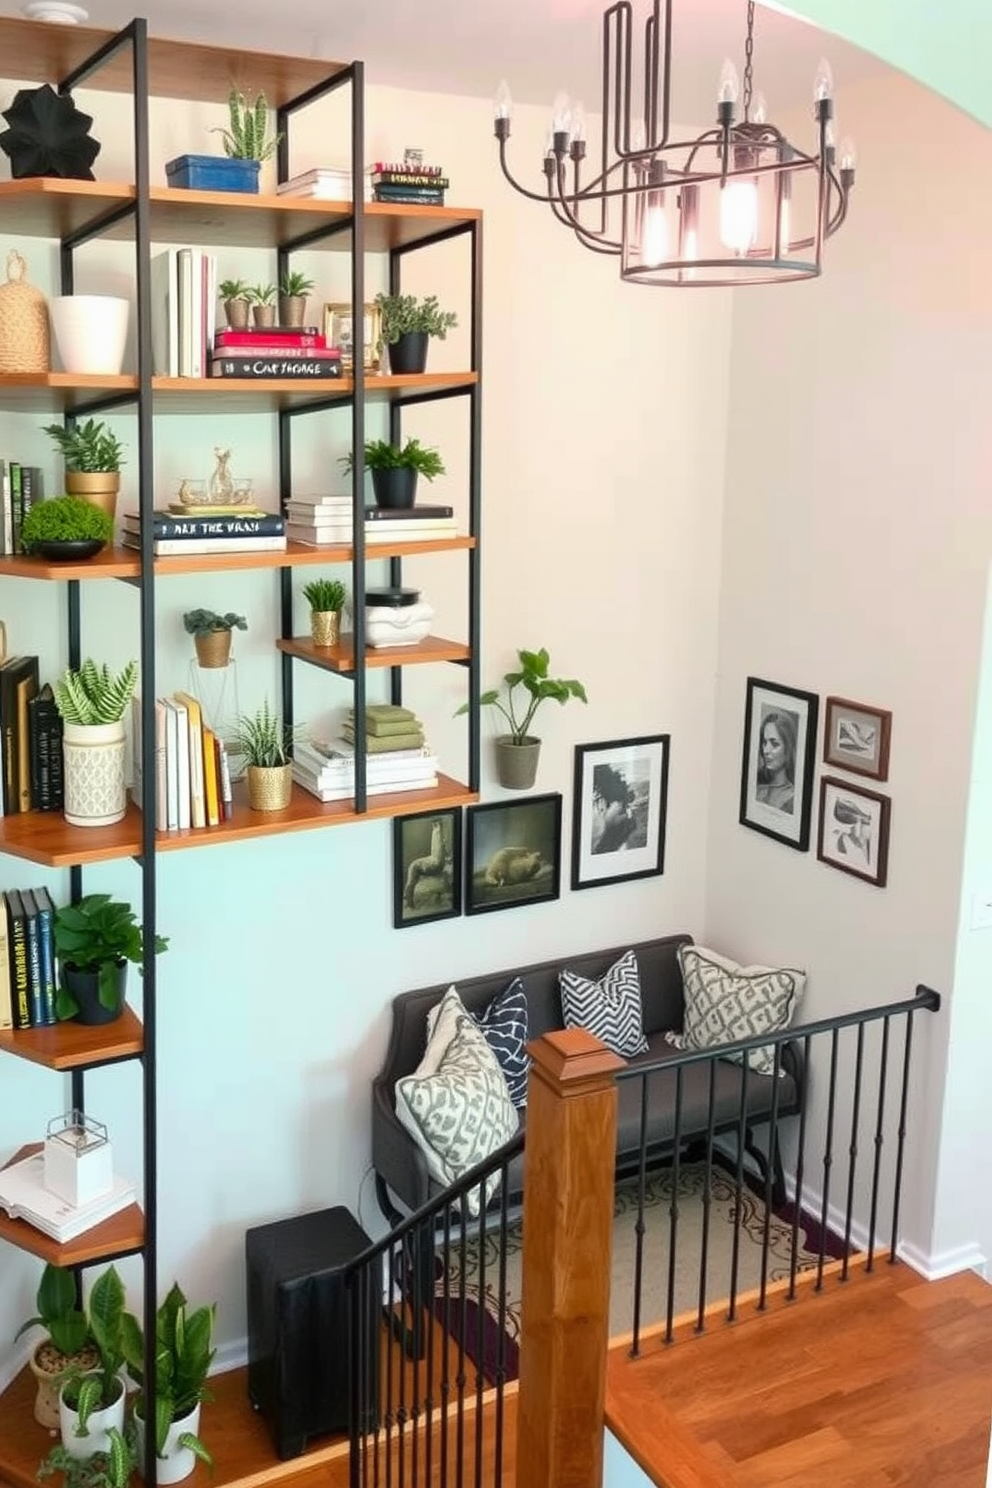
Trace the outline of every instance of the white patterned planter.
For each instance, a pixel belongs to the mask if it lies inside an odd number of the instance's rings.
[[[63,737],[64,779],[64,818],[72,825],[93,827],[110,825],[122,819],[126,810],[125,765],[125,726],[121,721],[113,724],[87,726],[65,723]]]

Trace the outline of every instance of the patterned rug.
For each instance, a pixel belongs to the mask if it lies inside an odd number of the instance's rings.
[[[498,1297],[500,1250],[499,1230],[488,1231],[483,1242],[484,1285],[480,1286],[479,1238],[467,1242],[463,1274],[460,1248],[452,1246],[446,1282],[440,1255],[437,1264],[434,1312],[439,1321],[464,1342],[466,1354],[492,1384],[501,1365],[508,1379],[517,1377],[521,1286],[522,1218],[508,1227],[506,1255],[506,1309],[501,1330]],[[711,1169],[705,1305],[729,1298],[736,1235],[736,1296],[760,1286],[766,1211],[762,1198],[745,1186],[738,1211],[735,1180],[722,1168]],[[646,1184],[640,1325],[641,1333],[666,1320],[673,1171],[668,1167],[650,1175]],[[680,1167],[673,1316],[698,1308],[704,1211],[705,1163],[685,1163]],[[638,1187],[635,1179],[617,1185],[613,1237],[610,1334],[613,1338],[632,1333]],[[779,1215],[772,1213],[768,1221],[768,1282],[786,1279],[790,1275],[792,1243],[792,1206]],[[804,1216],[797,1233],[797,1268],[807,1270],[819,1264],[819,1236],[815,1225]],[[836,1238],[827,1233],[823,1247],[826,1260],[843,1254]]]

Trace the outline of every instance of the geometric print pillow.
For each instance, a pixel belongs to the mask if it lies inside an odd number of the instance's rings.
[[[528,1009],[524,983],[516,976],[503,990],[495,995],[476,1020],[501,1066],[513,1104],[518,1110],[526,1106],[528,1073],[530,1060],[526,1052],[528,1037]]]
[[[685,1010],[683,1033],[666,1033],[666,1041],[680,1049],[703,1049],[730,1043],[789,1027],[807,976],[804,970],[758,966],[743,967],[726,956],[701,947],[681,945],[677,953],[683,979]],[[774,1071],[774,1046],[763,1046],[748,1051],[748,1064],[755,1072],[768,1075]],[[726,1056],[735,1062],[742,1062],[741,1053]]]
[[[467,1013],[458,1018],[456,1030],[438,1065],[428,1073],[402,1077],[396,1084],[396,1117],[423,1150],[431,1176],[444,1187],[456,1181],[510,1139],[517,1130],[519,1119],[497,1060],[480,1029]],[[468,1211],[474,1216],[479,1214],[480,1198],[478,1186],[467,1195]],[[500,1175],[494,1174],[486,1182],[486,1203],[498,1185]]]
[[[565,1027],[582,1028],[597,1036],[612,1052],[624,1057],[646,1052],[649,1048],[644,1032],[638,965],[634,952],[628,949],[596,983],[568,970],[558,973]]]

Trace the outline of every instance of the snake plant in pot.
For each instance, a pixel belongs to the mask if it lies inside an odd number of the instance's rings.
[[[575,679],[556,679],[549,676],[549,652],[543,648],[538,651],[518,650],[519,669],[504,674],[502,685],[505,689],[505,697],[501,698],[499,688],[483,692],[479,705],[495,707],[509,726],[510,732],[496,739],[496,759],[499,784],[512,789],[529,789],[535,782],[542,740],[531,735],[530,729],[538,709],[545,701],[554,700],[563,706],[571,697],[588,702],[584,685]],[[470,705],[466,702],[456,713],[465,713]]]
[[[188,1312],[186,1297],[175,1282],[156,1313],[155,1340],[155,1421],[156,1482],[161,1485],[179,1482],[193,1471],[197,1458],[213,1468],[213,1458],[199,1435],[201,1401],[211,1399],[206,1383],[215,1352],[211,1345],[216,1306],[207,1304]],[[145,1459],[145,1425],[144,1334],[134,1317],[126,1318],[123,1343],[128,1372],[138,1387],[134,1411],[139,1463]]]
[[[56,996],[56,1016],[61,1020],[71,1019],[92,1025],[111,1022],[120,1016],[124,1005],[127,963],[131,962],[143,969],[144,935],[131,906],[102,893],[84,895],[77,903],[58,907],[53,920],[54,947],[60,963],[60,981]],[[155,935],[155,953],[167,950],[168,939]]]
[[[292,791],[291,760],[292,731],[272,709],[266,699],[253,715],[241,715],[237,721],[237,746],[246,767],[250,809],[258,811],[279,810],[289,805]]]
[[[100,667],[88,657],[79,669],[67,668],[55,685],[55,703],[63,721],[64,815],[69,824],[80,826],[108,826],[124,818],[126,808],[124,717],[136,688],[138,673],[137,662],[132,660],[118,673],[112,673],[105,663]]]

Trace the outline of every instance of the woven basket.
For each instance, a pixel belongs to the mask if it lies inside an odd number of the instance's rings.
[[[208,669],[225,668],[229,663],[232,644],[232,634],[230,630],[216,630],[194,636],[194,643],[198,661],[201,668]]]
[[[51,366],[49,320],[45,297],[42,292],[25,281],[26,261],[15,249],[7,254],[7,283],[0,285],[0,373],[47,373]]]

